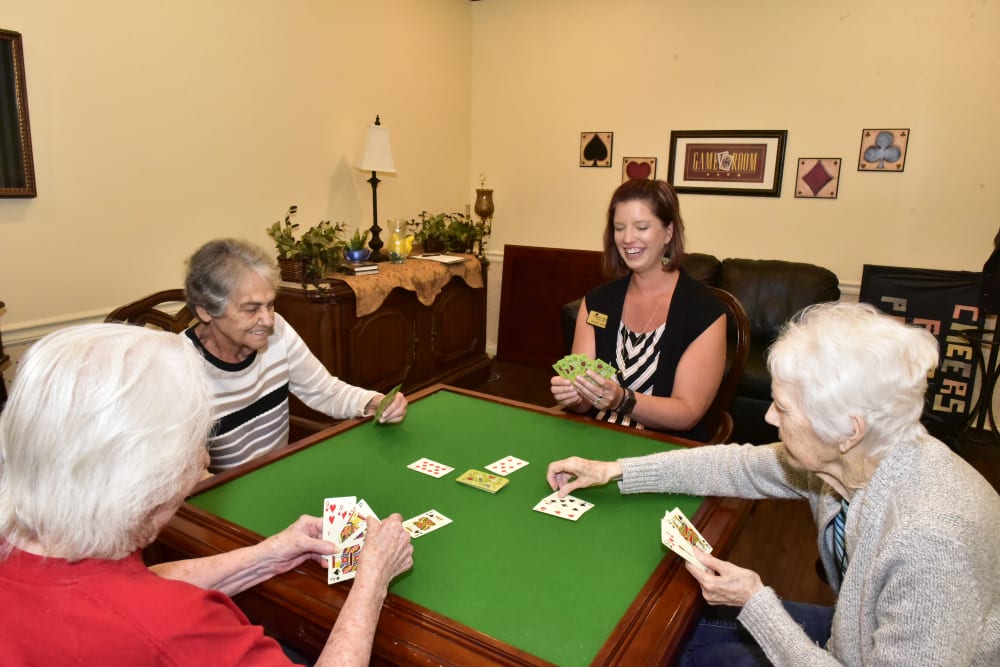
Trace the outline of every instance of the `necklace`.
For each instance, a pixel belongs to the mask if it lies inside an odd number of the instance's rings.
[[[647,331],[649,326],[659,309],[663,302],[669,290],[662,293],[654,308],[646,322],[641,328],[641,331],[635,331],[643,336]]]

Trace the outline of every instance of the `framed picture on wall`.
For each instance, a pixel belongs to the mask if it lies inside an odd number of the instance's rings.
[[[655,180],[656,174],[657,158],[653,157],[623,157],[622,182],[632,179],[640,179]]]
[[[707,130],[703,131],[671,131],[667,179],[678,193],[763,196],[780,197],[782,172],[787,130],[736,131]]]
[[[902,172],[904,168],[909,137],[909,129],[863,129],[859,157],[858,171],[883,172]]]
[[[795,189],[795,198],[837,199],[839,187],[839,179],[842,162],[842,158],[799,158],[798,162]]]
[[[28,112],[22,40],[20,33],[8,30],[0,30],[0,197],[33,197],[37,195]]]
[[[580,167],[610,167],[612,163],[613,132],[581,132],[580,151]]]

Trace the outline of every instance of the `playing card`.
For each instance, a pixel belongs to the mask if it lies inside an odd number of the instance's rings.
[[[373,421],[376,425],[381,423],[380,420],[387,407],[391,404],[402,385],[402,383],[398,384],[386,394],[382,398],[379,403],[374,414]]]
[[[435,530],[451,523],[451,519],[446,517],[435,510],[429,510],[402,523],[403,528],[410,534],[411,538],[415,539]]]
[[[329,498],[324,500],[323,527],[322,539],[333,542],[339,542],[339,534],[357,504],[357,498],[354,496]]]
[[[533,509],[537,511],[573,521],[577,521],[584,513],[595,506],[591,503],[575,497],[571,495],[567,495],[560,499],[557,491],[545,497],[535,505]]]
[[[528,462],[513,456],[509,455],[486,466],[485,469],[502,476],[523,468]]]
[[[708,572],[708,568],[703,565],[698,561],[693,552],[694,547],[681,536],[668,517],[664,517],[661,521],[661,542],[672,551],[687,561]]]
[[[343,544],[359,542],[363,541],[366,531],[368,518],[373,517],[378,518],[365,501],[361,498],[358,502],[339,533],[339,543]]]
[[[351,579],[355,577],[363,545],[360,542],[342,546],[341,551],[334,555],[328,570],[328,584],[332,584]]]
[[[495,475],[482,472],[474,469],[470,469],[455,479],[460,483],[492,493],[496,493],[509,483],[509,479]]]
[[[582,354],[572,354],[564,357],[553,364],[553,367],[560,376],[572,380],[580,376],[588,377],[586,374],[588,370],[593,370],[604,378],[610,378],[615,375],[616,369],[610,364],[599,359],[593,360]]]
[[[435,478],[439,478],[452,471],[454,468],[444,464],[436,462],[424,457],[408,465],[407,468],[417,471]]]
[[[679,508],[675,508],[667,513],[666,517],[678,532],[680,536],[692,545],[708,553],[712,553],[712,547]]]

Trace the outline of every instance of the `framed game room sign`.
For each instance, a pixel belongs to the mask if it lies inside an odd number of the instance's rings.
[[[706,130],[702,131],[672,131],[669,151],[668,180],[678,193],[763,196],[780,197],[784,153],[787,134],[787,130],[736,131]]]

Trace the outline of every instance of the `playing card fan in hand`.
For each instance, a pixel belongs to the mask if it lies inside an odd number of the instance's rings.
[[[380,401],[375,411],[373,419],[373,423],[377,425],[381,423],[381,418],[384,412],[392,402],[401,388],[402,382],[391,389]]]
[[[610,378],[616,373],[616,369],[610,364],[601,360],[592,360],[584,354],[572,354],[564,357],[552,365],[554,369],[561,377],[572,380],[580,376],[586,376],[587,370],[592,370],[604,378]]]
[[[323,528],[323,539],[337,544],[340,550],[328,559],[328,585],[351,579],[355,577],[367,530],[367,523],[370,518],[379,519],[366,502],[353,496],[324,499]]]
[[[677,507],[673,511],[668,511],[661,520],[661,542],[669,549],[687,561],[706,571],[709,569],[701,564],[693,551],[697,548],[710,553],[712,548]]]

